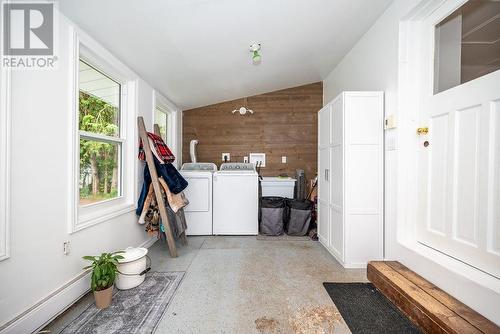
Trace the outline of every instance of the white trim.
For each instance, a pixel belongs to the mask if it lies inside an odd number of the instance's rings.
[[[121,137],[114,137],[106,135],[79,130],[80,139],[81,138],[92,140],[95,140],[112,143],[124,143],[125,139]]]
[[[90,276],[90,272],[83,272],[62,286],[51,293],[49,295],[33,305],[24,312],[7,323],[0,327],[0,334],[6,334],[29,333],[37,332],[62,313],[90,291],[89,284]],[[159,239],[152,237],[142,243],[139,247],[149,248]]]
[[[69,163],[68,212],[68,229],[70,234],[103,222],[129,212],[133,210],[137,191],[136,178],[137,173],[136,154],[136,131],[135,120],[137,112],[137,76],[98,43],[76,27],[72,26],[70,30],[70,43],[71,47],[70,56],[70,81],[72,85],[69,91],[70,97],[70,108],[72,112],[69,125],[70,151],[73,158]],[[116,138],[96,134],[92,134],[78,130],[78,72],[80,59],[82,59],[121,85],[120,124],[120,137]],[[90,205],[79,206],[79,148],[80,136],[117,143],[121,143],[120,166],[120,196],[115,198]]]
[[[0,180],[5,186],[0,189],[0,261],[4,260],[10,257],[10,170],[10,154],[11,108],[11,73],[10,69],[1,68],[0,97],[1,97],[0,114]]]
[[[178,117],[176,126],[178,127],[178,135],[177,139],[178,141],[178,145],[177,149],[178,151],[178,155],[176,156],[177,162],[177,166],[179,169],[181,168],[183,159],[182,160],[183,144],[183,112],[180,108],[177,113],[176,113]]]
[[[70,158],[68,161],[69,181],[68,179],[67,210],[68,233],[72,233],[77,231],[79,193],[78,195],[79,183],[79,161],[73,157],[79,149],[79,137],[76,129],[78,129],[78,119],[75,113],[78,107],[78,84],[75,78],[78,72],[79,64],[78,60],[79,50],[79,45],[78,36],[75,28],[70,25],[69,32],[69,56],[68,62],[70,70],[68,70],[70,87],[69,92],[70,96],[69,100],[70,102],[68,110],[71,112],[71,116],[69,117],[70,123],[68,127],[68,139],[69,148],[68,150]]]
[[[109,209],[100,209],[93,210],[93,212],[86,215],[81,215],[79,218],[78,226],[76,226],[74,232],[79,231],[84,229],[98,224],[134,211],[136,206],[128,204],[123,205],[119,205],[113,206]],[[93,205],[95,206],[101,203],[97,203]],[[115,200],[121,199],[120,197]]]

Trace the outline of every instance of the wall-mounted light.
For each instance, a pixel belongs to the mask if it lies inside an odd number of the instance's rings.
[[[261,44],[259,43],[255,43],[250,46],[250,51],[252,54],[252,61],[254,64],[258,64],[260,63],[262,58],[259,52],[261,49]]]
[[[247,105],[247,99],[245,96],[244,101],[244,105],[246,106],[243,106],[238,109],[233,110],[232,113],[232,114],[236,114],[234,113],[239,112],[240,115],[244,115],[248,113],[247,112],[251,114],[254,114],[254,111],[246,107]]]
[[[248,109],[244,107],[240,107],[239,109],[236,109],[231,112],[234,114],[237,112],[239,112],[240,115],[245,115],[248,111],[251,115],[252,114],[255,112],[252,110]]]

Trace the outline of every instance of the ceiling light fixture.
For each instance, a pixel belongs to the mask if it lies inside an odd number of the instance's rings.
[[[260,63],[262,58],[259,52],[261,49],[261,44],[259,43],[253,43],[250,47],[250,52],[252,52],[252,61],[254,64],[258,64]]]

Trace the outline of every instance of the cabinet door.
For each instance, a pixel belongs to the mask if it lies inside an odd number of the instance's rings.
[[[345,262],[352,265],[364,265],[371,260],[379,260],[383,258],[383,197],[384,193],[383,174],[383,95],[378,92],[350,92],[345,94],[345,146],[345,197],[344,201],[345,237],[346,250],[345,257]]]
[[[319,212],[318,221],[318,234],[322,242],[324,242],[325,246],[329,247],[329,214],[330,192],[330,183],[329,179],[330,167],[330,151],[329,147],[319,149],[318,184],[318,208]]]
[[[320,199],[318,202],[318,225],[317,223],[318,230],[318,234],[319,240],[325,247],[330,248],[330,243],[329,238],[330,232],[329,228],[330,228],[329,220],[330,211],[328,203]]]
[[[330,248],[340,261],[344,261],[344,209],[343,211],[344,200],[343,196],[344,192],[343,187],[344,187],[343,164],[343,145],[340,143],[334,144],[330,150],[331,171],[330,176],[330,190],[331,188],[330,197],[330,230],[329,228],[330,236]]]
[[[330,152],[330,166],[331,170],[329,174],[330,190],[330,204],[342,208],[344,204],[343,200],[344,190],[344,168],[343,170],[344,162],[344,110],[343,93],[339,97],[332,102],[331,119],[332,142]]]
[[[331,141],[331,132],[330,128],[331,124],[330,112],[331,108],[329,104],[320,110],[318,118],[318,134],[319,148],[323,148],[329,145]]]
[[[328,147],[319,150],[319,160],[318,173],[319,187],[318,191],[319,195],[319,198],[327,203],[330,203],[330,175],[331,171],[330,164],[330,148]]]
[[[344,261],[344,239],[345,237],[344,230],[344,153],[344,94],[340,94],[332,103],[331,117],[332,141],[330,152],[330,164],[331,170],[329,178],[330,182],[330,226],[329,230],[330,234],[330,249],[339,261]]]
[[[331,110],[330,116],[331,128],[331,144],[334,146],[343,144],[344,130],[344,121],[343,117],[344,109],[344,94],[340,94],[331,104],[332,105]]]

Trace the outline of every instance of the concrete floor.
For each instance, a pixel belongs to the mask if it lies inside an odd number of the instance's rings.
[[[153,271],[186,271],[185,277],[159,325],[156,333],[332,333],[330,319],[337,310],[322,285],[323,282],[366,282],[366,270],[345,269],[317,242],[302,239],[296,240],[275,240],[271,239],[259,240],[255,237],[233,237],[216,236],[212,237],[189,237],[188,247],[178,246],[179,258],[169,258],[166,244],[158,242],[150,248]],[[93,301],[92,295],[89,294],[44,329],[56,334]],[[342,320],[335,325],[335,334],[351,332]]]

